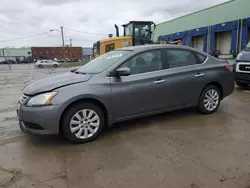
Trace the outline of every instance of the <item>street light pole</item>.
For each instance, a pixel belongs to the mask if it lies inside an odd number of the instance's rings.
[[[72,39],[70,39],[70,47],[72,47]]]
[[[60,31],[56,29],[51,29],[50,32],[57,31],[61,32],[62,42],[62,46],[63,50],[62,48],[62,54],[64,61],[65,62],[66,62],[65,55],[65,47],[64,34],[63,26],[61,26],[60,29]]]
[[[62,39],[63,51],[62,49],[63,53],[63,57],[65,63],[66,62],[65,55],[65,48],[64,37],[63,26],[61,26],[61,33]]]
[[[64,43],[64,37],[63,26],[61,26],[61,32],[62,38],[62,42],[63,48],[65,46]]]

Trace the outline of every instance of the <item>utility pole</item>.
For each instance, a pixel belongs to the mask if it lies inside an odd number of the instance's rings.
[[[70,39],[70,47],[72,47],[72,39]]]
[[[63,57],[65,63],[66,62],[65,55],[65,48],[64,37],[63,26],[61,26],[61,31],[62,39],[63,51],[62,49],[63,53]]]

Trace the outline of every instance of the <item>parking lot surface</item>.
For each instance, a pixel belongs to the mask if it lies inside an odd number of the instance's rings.
[[[33,136],[22,133],[19,129],[15,111],[19,97],[24,86],[37,79],[69,70],[61,68],[55,69],[34,69],[32,65],[12,65],[11,69],[6,65],[0,65],[0,187],[7,188],[27,188],[31,187],[46,188],[74,188],[78,187],[95,188],[114,188],[118,187],[125,188],[159,188],[215,188],[219,187],[232,188],[250,188],[250,92],[237,88],[231,96],[223,100],[217,113],[210,115],[202,115],[191,109],[168,113],[121,123],[106,131],[96,141],[81,145],[74,145],[57,136]]]

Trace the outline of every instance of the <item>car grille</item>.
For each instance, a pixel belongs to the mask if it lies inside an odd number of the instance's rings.
[[[250,72],[250,63],[248,62],[238,62],[236,65],[236,71],[235,72],[247,73],[248,75]]]
[[[26,96],[28,95],[22,94],[19,100],[19,103],[22,104],[30,97]]]
[[[242,64],[240,65],[239,66],[239,70],[242,71],[246,71],[250,72],[250,64]]]

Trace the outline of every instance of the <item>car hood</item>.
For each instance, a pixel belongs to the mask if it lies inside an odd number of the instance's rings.
[[[44,92],[51,91],[54,89],[69,85],[88,81],[91,77],[92,75],[77,74],[70,72],[66,73],[65,73],[41,79],[32,83],[31,84],[24,88],[23,93],[27,95],[33,95]]]
[[[241,51],[238,55],[236,59],[239,63],[239,61],[246,62],[250,62],[250,51],[243,51],[245,50]]]

